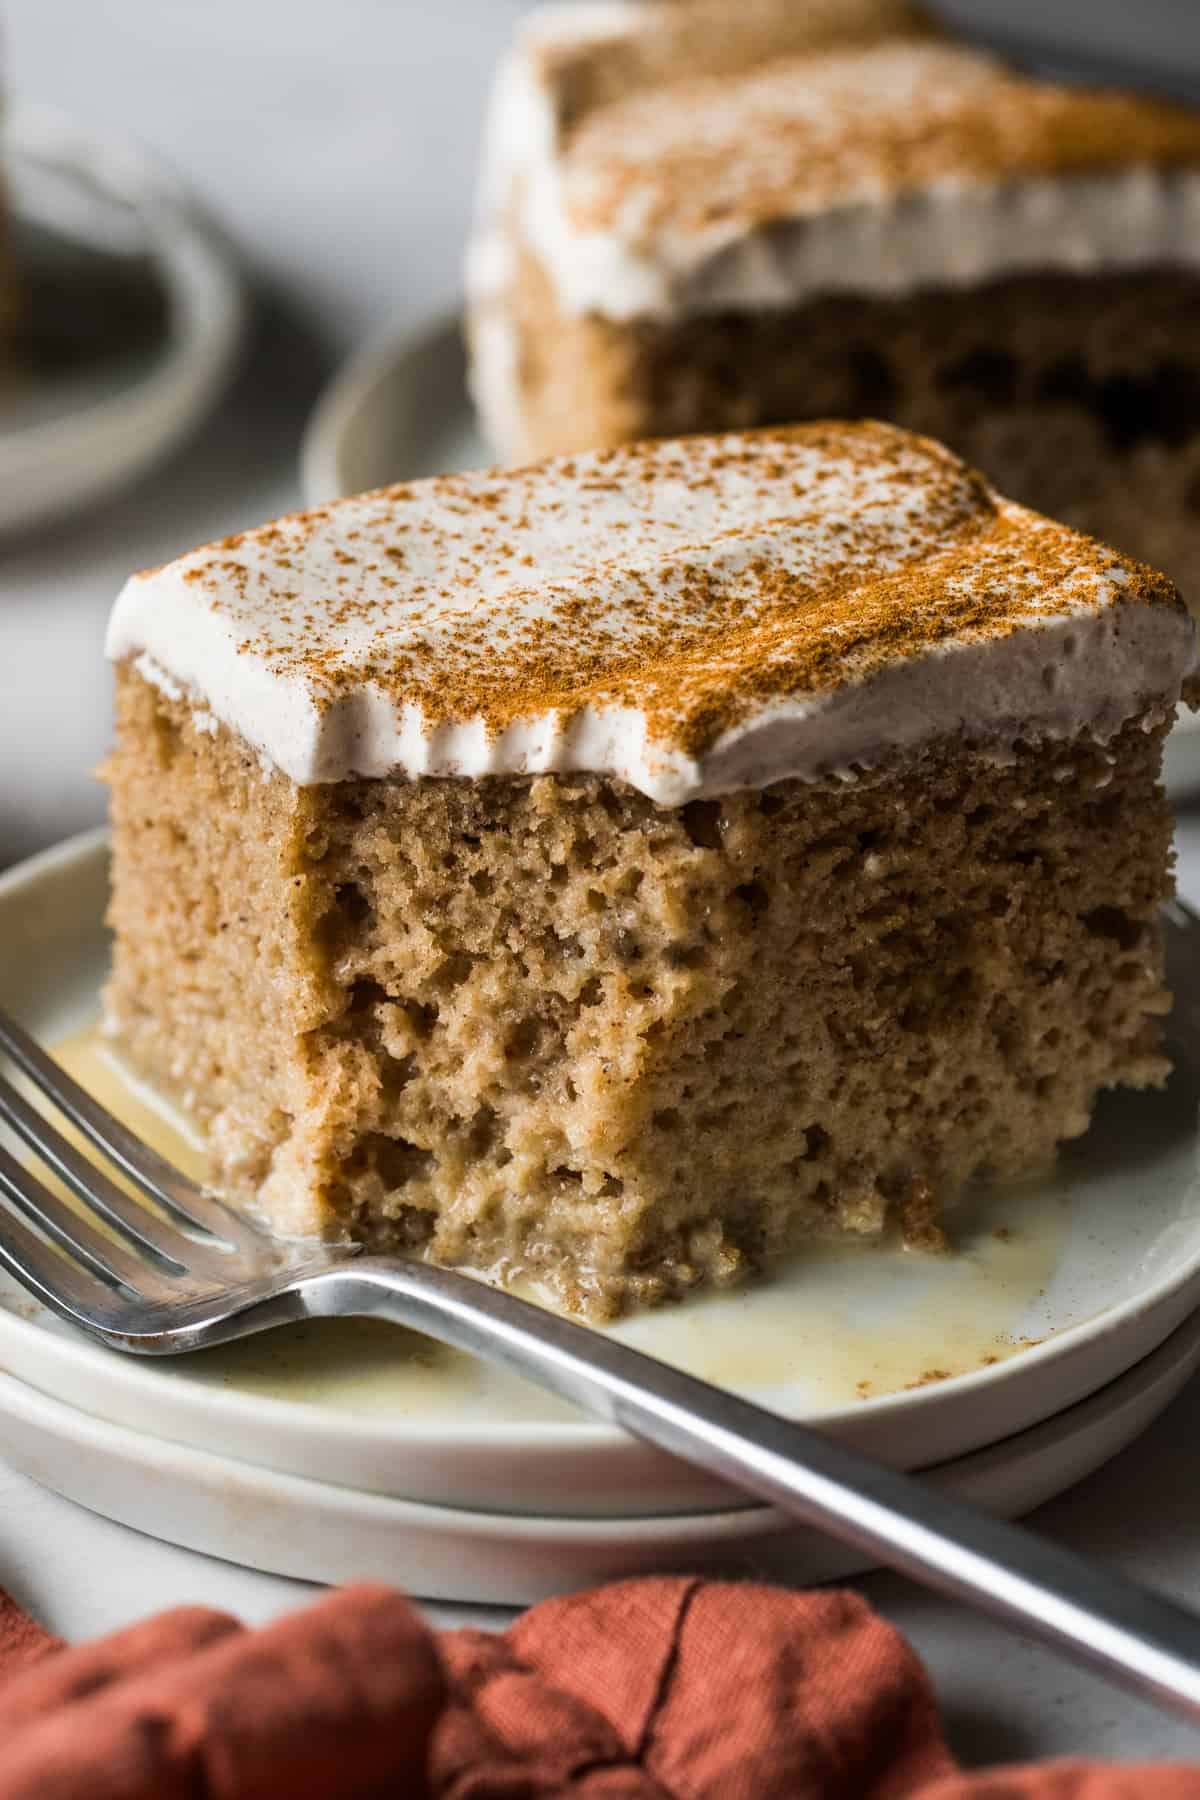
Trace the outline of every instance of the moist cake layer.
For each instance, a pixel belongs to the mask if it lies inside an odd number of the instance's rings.
[[[709,1283],[733,1282],[814,1236],[878,1233],[893,1214],[913,1243],[937,1244],[936,1223],[970,1175],[1013,1175],[1046,1166],[1058,1142],[1083,1132],[1098,1089],[1162,1081],[1156,1022],[1167,1007],[1155,913],[1169,891],[1170,817],[1156,780],[1163,727],[1137,719],[1107,748],[1087,739],[1023,747],[1006,767],[941,740],[894,768],[851,781],[793,782],[664,810],[630,787],[594,776],[400,780],[297,788],[234,736],[126,670],[120,678],[120,741],[112,765],[117,953],[108,1011],[125,1051],[205,1127],[222,1185],[288,1232],[318,1232],[545,1282],[568,1304],[600,1317]]]
[[[578,770],[620,778],[665,805],[794,776],[813,779],[875,765],[948,732],[1004,760],[1026,739],[1114,734],[1133,714],[1173,707],[1191,655],[1191,628],[1169,581],[1000,498],[941,446],[880,425],[823,425],[590,454],[510,474],[487,472],[384,490],[231,538],[129,582],[112,616],[108,653],[236,730],[290,778],[305,785],[364,776],[473,776]]]

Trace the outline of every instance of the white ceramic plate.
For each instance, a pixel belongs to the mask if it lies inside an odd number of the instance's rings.
[[[4,180],[12,213],[12,243],[26,314],[19,366],[0,383],[0,531],[22,530],[78,508],[124,485],[170,450],[209,408],[230,372],[240,337],[243,314],[242,290],[231,248],[172,176],[132,145],[74,122],[53,110],[19,101],[8,109],[0,126]]]
[[[417,331],[387,334],[350,358],[328,386],[309,422],[302,447],[302,484],[307,505],[315,505],[391,483],[491,464],[495,460],[479,431],[466,387],[466,360],[460,316],[448,314]],[[1165,778],[1168,790],[1178,801],[1200,795],[1200,716],[1184,712],[1166,747]]]
[[[1158,1346],[1200,1302],[1200,1204],[1195,1165],[1200,1069],[1200,967],[1194,954],[1176,958],[1175,1075],[1165,1095],[1115,1095],[1051,1182],[984,1196],[957,1227],[957,1255],[927,1259],[884,1248],[829,1250],[743,1292],[705,1297],[639,1317],[616,1328],[633,1342],[719,1381],[748,1390],[899,1466],[941,1464],[1029,1427],[1098,1390]],[[351,1322],[311,1324],[196,1359],[143,1363],[102,1350],[35,1308],[19,1288],[0,1289],[0,1363],[23,1381],[111,1421],[208,1450],[362,1490],[443,1505],[564,1516],[678,1513],[730,1505],[730,1489],[561,1406],[521,1382],[391,1327]],[[101,920],[108,882],[104,838],[92,833],[0,878],[0,1001],[53,1043],[93,1013],[108,951]],[[1189,934],[1175,930],[1175,947],[1193,950]]]
[[[487,466],[496,460],[479,430],[467,389],[467,362],[461,315],[445,314],[414,331],[386,333],[349,358],[325,389],[309,422],[302,444],[301,473],[305,504],[317,505],[360,491],[448,471]]]
[[[866,1566],[860,1557],[762,1507],[671,1518],[591,1519],[511,1516],[427,1506],[266,1470],[248,1463],[172,1444],[95,1418],[0,1373],[0,1430],[7,1462],[95,1512],[176,1544],[272,1573],[336,1584],[370,1575],[423,1597],[479,1605],[522,1606],[554,1594],[638,1574],[686,1569],[805,1584],[844,1579]],[[1135,1438],[1181,1389],[1200,1362],[1200,1316],[1195,1316],[1142,1363],[1098,1394],[1036,1428],[927,1474],[934,1485],[992,1513],[1011,1517],[1029,1511],[1097,1469]]]

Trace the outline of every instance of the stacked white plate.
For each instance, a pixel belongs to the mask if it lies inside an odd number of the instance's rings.
[[[307,1325],[195,1359],[143,1363],[100,1349],[40,1310],[18,1287],[0,1289],[0,1448],[8,1462],[86,1506],[163,1538],[274,1572],[334,1581],[372,1574],[438,1599],[515,1604],[619,1574],[714,1565],[804,1580],[832,1578],[856,1566],[842,1551],[717,1483],[501,1374],[388,1325],[350,1321]],[[1200,928],[1178,913],[1169,927],[1177,1001],[1172,1028],[1176,1072],[1165,1094],[1114,1096],[1050,1181],[982,1195],[962,1212],[952,1257],[917,1257],[893,1247],[823,1252],[748,1291],[692,1301],[615,1328],[640,1346],[773,1405],[998,1512],[1026,1511],[1100,1465],[1148,1424],[1200,1364],[1200,1206],[1195,1153],[1200,1080]],[[54,1044],[94,1017],[105,961],[106,842],[92,834],[0,878],[0,1003]]]

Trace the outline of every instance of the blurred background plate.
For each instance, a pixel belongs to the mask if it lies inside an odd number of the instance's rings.
[[[483,467],[496,460],[480,432],[467,388],[467,360],[462,316],[446,312],[415,331],[390,330],[350,357],[326,388],[307,426],[302,447],[301,470],[305,504],[312,506],[375,487],[456,470]]]
[[[1166,743],[1163,770],[1167,791],[1176,805],[1194,804],[1200,796],[1200,715],[1182,710],[1176,724]]]
[[[163,456],[204,416],[230,374],[244,322],[241,283],[230,246],[171,175],[133,146],[39,105],[17,101],[1,126],[4,175],[12,211],[11,249],[21,293],[15,366],[0,385],[0,532],[25,531],[116,490]]]

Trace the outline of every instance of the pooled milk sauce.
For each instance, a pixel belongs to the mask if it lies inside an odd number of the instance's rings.
[[[1022,1348],[1021,1323],[1053,1274],[1068,1231],[1069,1207],[1037,1184],[981,1193],[952,1218],[953,1254],[906,1253],[897,1243],[819,1245],[750,1287],[705,1294],[619,1322],[614,1335],[703,1377],[770,1396],[786,1388],[788,1409],[819,1410],[885,1395],[974,1370]],[[310,1321],[166,1365],[169,1372],[245,1394],[357,1413],[513,1423],[571,1417],[571,1409],[518,1378],[416,1334],[378,1320]],[[195,1135],[145,1084],[127,1073],[95,1025],[59,1045],[53,1054],[75,1079],[165,1157],[195,1179],[204,1180],[206,1159]]]

